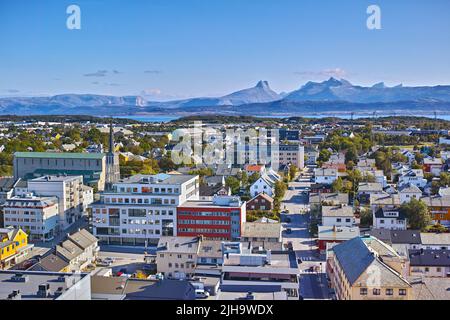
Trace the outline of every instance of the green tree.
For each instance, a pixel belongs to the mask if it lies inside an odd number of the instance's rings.
[[[232,193],[233,194],[237,194],[239,193],[240,185],[240,179],[239,181],[236,177],[230,176],[228,177],[227,177],[225,181],[226,181],[226,186],[230,188]]]
[[[410,201],[401,205],[400,210],[407,217],[410,228],[414,229],[425,230],[427,226],[429,226],[432,220],[427,206],[422,200],[418,200],[413,197]]]

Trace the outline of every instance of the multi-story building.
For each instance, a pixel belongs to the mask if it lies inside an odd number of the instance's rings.
[[[410,300],[412,297],[412,291],[410,283],[402,276],[406,267],[406,262],[393,248],[373,237],[368,236],[366,237],[357,237],[342,243],[336,245],[327,251],[327,272],[331,286],[335,291],[337,300]]]
[[[200,201],[190,200],[179,205],[177,209],[177,232],[178,236],[197,236],[201,235],[208,239],[221,240],[227,240],[240,239],[242,227],[246,220],[246,202],[241,201],[239,197],[227,196],[217,196],[211,201]]]
[[[37,197],[29,194],[22,196],[16,196],[9,199],[6,202],[3,206],[4,214],[4,225],[22,229],[28,232],[30,236],[30,240],[39,240],[44,241],[51,240],[58,233],[59,209],[59,202],[57,197]]]
[[[199,200],[199,176],[172,174],[158,174],[156,175],[136,175],[113,184],[112,190],[103,192],[99,200],[91,205],[93,217],[93,233],[102,242],[116,244],[145,246],[151,244],[157,245],[160,236],[177,236],[177,206],[189,200]]]
[[[200,237],[186,237],[180,236],[176,237],[162,236],[159,241],[156,254],[157,272],[164,274],[167,278],[183,279],[192,277],[194,275],[200,246],[202,238]]]
[[[0,281],[2,284],[0,287],[0,300],[91,300],[91,278],[89,273],[77,273],[79,274],[67,273],[39,272],[28,271],[0,271]]]
[[[59,226],[61,230],[65,230],[77,220],[86,212],[87,206],[93,201],[92,194],[87,187],[83,186],[83,176],[42,176],[28,181],[28,191],[38,196],[55,196],[58,198],[59,206]],[[84,199],[85,195],[89,196],[85,199]],[[91,202],[87,203],[89,198]]]
[[[21,228],[15,228],[9,227],[7,228],[0,228],[0,269],[7,268],[20,262],[26,257],[33,246],[28,244],[28,236]]]
[[[304,162],[305,155],[304,146],[297,144],[280,144],[278,151],[278,161],[279,165],[294,165],[301,170],[304,168]]]
[[[450,255],[448,250],[424,249],[413,249],[409,251],[409,267],[410,275],[412,276],[435,277],[446,278],[450,277]]]
[[[298,267],[294,252],[289,250],[273,252],[269,250],[254,252],[252,247],[245,246],[241,243],[223,243],[223,261],[221,283],[220,288],[222,292],[280,292],[285,293],[290,300],[299,300],[299,286]]]

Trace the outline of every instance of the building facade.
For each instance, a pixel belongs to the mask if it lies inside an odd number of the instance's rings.
[[[113,184],[113,189],[102,193],[99,201],[92,203],[93,225],[93,233],[100,241],[113,244],[146,246],[152,244],[156,245],[161,236],[177,236],[177,206],[189,200],[199,200],[199,180],[198,176],[174,174],[158,174],[156,175],[136,175]]]

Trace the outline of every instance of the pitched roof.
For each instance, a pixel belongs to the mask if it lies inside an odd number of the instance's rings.
[[[429,266],[446,267],[450,267],[450,250],[435,250],[431,249],[421,250],[413,249],[415,250],[409,250],[409,258],[411,266]]]
[[[351,285],[353,285],[356,281],[361,275],[372,263],[375,259],[374,255],[370,251],[364,243],[360,237],[354,238],[339,244],[333,247],[332,250],[335,254],[338,261],[342,269]]]
[[[22,158],[38,158],[61,159],[92,159],[97,160],[102,159],[107,155],[104,153],[73,153],[51,152],[15,152],[13,157]]]
[[[420,236],[421,236],[421,240],[423,245],[439,245],[446,246],[450,245],[450,233],[421,233]]]

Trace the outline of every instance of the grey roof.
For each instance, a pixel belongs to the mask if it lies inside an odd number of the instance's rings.
[[[411,277],[409,280],[412,286],[413,300],[450,300],[450,278],[435,278],[423,277],[417,278]]]
[[[68,236],[69,241],[70,240],[80,247],[80,248],[85,249],[93,245],[98,242],[98,239],[94,236],[84,229],[80,229],[80,230]]]
[[[351,206],[347,206],[343,205],[341,206],[322,206],[322,216],[325,217],[353,217],[354,215],[353,207]]]
[[[419,230],[390,230],[391,232],[391,240],[393,244],[398,244],[402,243],[411,244],[420,244],[421,242],[421,234]]]
[[[126,296],[126,300],[195,300],[195,288],[189,281],[183,280],[172,280],[166,279],[157,281],[153,281],[133,279],[128,279],[123,292]]]
[[[416,185],[408,183],[400,187],[399,190],[400,193],[419,193],[421,194],[422,192]]]
[[[12,177],[1,177],[0,180],[0,191],[3,192],[7,192],[11,190],[13,188],[16,181],[17,180]]]
[[[359,236],[359,228],[357,227],[345,227],[325,226],[319,226],[318,229],[318,236],[319,240],[348,240],[353,238]]]
[[[377,239],[368,239],[371,241],[366,244],[364,238],[357,237],[336,245],[331,249],[335,254],[338,261],[343,271],[351,285],[353,285],[358,281],[357,285],[366,286],[372,275],[370,272],[366,272],[369,266],[376,268],[380,273],[381,286],[410,287],[409,283],[398,273],[382,262],[378,257],[378,255],[382,256],[395,257],[399,258],[393,250],[379,243]]]
[[[437,245],[446,246],[450,245],[450,233],[421,233],[421,240],[423,245]]]
[[[198,253],[198,257],[218,258],[222,258],[222,241],[216,240],[203,240],[200,245]]]
[[[358,188],[358,192],[379,192],[383,191],[383,188],[381,184],[376,182],[371,183],[367,182],[360,182]]]
[[[65,268],[69,265],[69,263],[63,259],[52,253],[51,253],[40,260],[39,262],[28,269],[30,271],[42,271],[59,272]]]
[[[311,203],[329,202],[337,205],[338,204],[348,204],[349,202],[349,194],[345,193],[310,193],[309,200],[310,204]]]
[[[71,273],[41,272],[33,271],[15,271],[10,270],[6,271],[0,271],[0,300],[6,300],[13,290],[20,290],[22,300],[52,300],[57,298],[56,293],[60,287],[62,295],[70,289],[70,288],[65,281],[60,281],[61,278],[69,280],[69,278],[73,279],[76,283],[85,278],[89,274],[81,273],[75,275]],[[49,287],[50,296],[45,298],[40,298],[37,294],[39,285],[48,283]],[[24,282],[20,282],[12,281],[11,278],[16,274],[21,274],[24,276],[28,276],[28,280]],[[72,287],[77,288],[77,285]]]
[[[409,250],[409,258],[411,266],[429,266],[446,267],[450,267],[450,250],[435,250],[429,249],[423,250],[419,250],[413,249],[415,250]]]
[[[281,236],[281,223],[274,223],[252,222],[246,222],[243,226],[242,232],[241,233],[241,237],[254,238],[274,238],[279,239]]]
[[[182,184],[195,178],[199,176],[194,175],[176,174],[164,174],[160,173],[155,175],[146,175],[138,174],[122,180],[118,183],[127,183],[134,184],[132,183],[141,184],[151,184],[149,185],[156,184],[164,185],[175,184]]]
[[[198,252],[199,245],[200,241],[200,237],[180,237],[168,236],[164,236],[159,239],[157,250],[161,252],[188,253],[192,253],[194,254]]]

